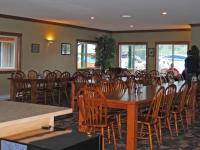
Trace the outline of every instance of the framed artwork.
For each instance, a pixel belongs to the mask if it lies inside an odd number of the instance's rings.
[[[70,55],[71,53],[71,47],[70,43],[61,43],[61,55]]]
[[[38,44],[32,43],[31,46],[31,52],[34,53],[39,53],[40,51],[40,44]]]
[[[154,57],[155,53],[155,49],[153,48],[149,48],[148,51],[148,56],[153,57]]]

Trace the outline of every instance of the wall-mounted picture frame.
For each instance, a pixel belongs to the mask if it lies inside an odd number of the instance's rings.
[[[148,48],[148,56],[153,57],[154,57],[155,53],[155,48]]]
[[[32,43],[31,46],[31,52],[34,53],[39,53],[40,51],[40,44]]]
[[[71,44],[69,43],[61,43],[61,55],[70,55],[71,53]]]

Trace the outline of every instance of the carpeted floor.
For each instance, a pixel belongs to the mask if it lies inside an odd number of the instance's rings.
[[[154,149],[167,150],[200,150],[200,117],[198,117],[198,115],[200,112],[199,110],[197,113],[197,118],[196,122],[185,131],[182,131],[178,137],[174,135],[172,138],[169,136],[168,132],[164,133],[163,142],[163,143],[159,148],[158,145],[155,138],[152,140],[156,141],[153,143]],[[56,126],[59,127],[64,128],[69,127],[74,129],[77,130],[77,113],[72,114],[74,115],[69,115],[64,117],[58,118],[56,120]],[[125,150],[126,132],[126,127],[124,126],[122,130],[123,138],[122,140],[118,140],[117,144],[118,148],[118,150]],[[149,145],[148,140],[141,140],[139,141],[138,142],[138,150],[147,150],[149,149]],[[108,143],[105,147],[106,150],[111,150],[113,149],[113,145],[112,144],[108,145]]]

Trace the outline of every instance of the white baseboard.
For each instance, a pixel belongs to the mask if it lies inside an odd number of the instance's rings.
[[[2,100],[6,100],[10,98],[10,96],[8,95],[0,95],[0,102]]]

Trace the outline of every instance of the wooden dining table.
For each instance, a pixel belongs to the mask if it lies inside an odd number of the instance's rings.
[[[142,86],[139,91],[136,91],[132,93],[128,92],[128,90],[126,90],[126,91],[122,97],[118,98],[113,98],[111,97],[107,98],[107,106],[110,108],[116,108],[125,109],[127,112],[127,122],[126,131],[127,129],[126,136],[126,150],[136,150],[137,148],[137,127],[138,113],[138,109],[145,106],[149,105],[153,97],[160,86],[162,86],[166,88],[169,84],[170,83],[163,83],[165,84],[155,86],[149,85],[151,86]],[[174,83],[177,87],[177,91],[179,91],[180,87],[186,82],[184,81],[180,81],[178,82],[174,82]],[[81,112],[79,112],[79,125],[81,125],[82,120],[83,120]]]
[[[45,80],[47,79],[41,78],[24,78],[23,80],[28,82],[30,83],[31,93],[31,103],[36,103],[37,101],[37,93],[36,95],[37,91],[37,83],[41,82],[40,83],[47,81]],[[17,79],[12,78],[8,78],[8,79],[10,82],[10,100],[15,101],[16,101],[16,90],[17,90],[15,86],[15,83]]]

